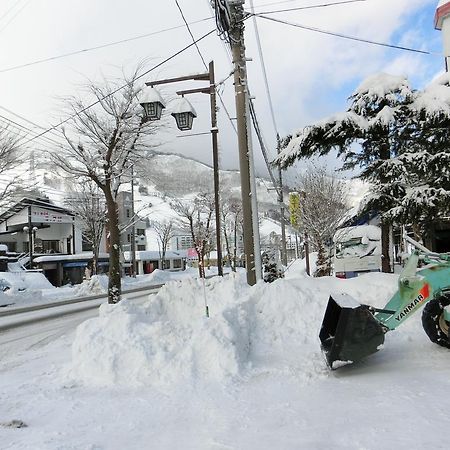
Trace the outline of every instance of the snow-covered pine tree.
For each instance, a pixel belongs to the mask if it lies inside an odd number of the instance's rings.
[[[271,249],[266,251],[262,254],[263,276],[264,281],[270,283],[274,281],[279,278],[283,278],[283,274],[278,264],[277,263],[277,259],[275,255],[275,249]]]
[[[423,90],[417,93],[417,98],[410,106],[409,123],[407,128],[411,134],[405,138],[409,141],[406,149],[397,157],[395,162],[398,168],[397,174],[407,180],[405,193],[400,204],[389,212],[391,219],[412,224],[418,238],[424,238],[432,228],[432,224],[437,219],[450,216],[450,74],[445,74],[436,80]]]
[[[396,159],[391,160],[404,152],[408,141],[411,111],[410,106],[416,97],[406,78],[382,73],[367,78],[349,98],[350,105],[348,110],[304,129],[295,135],[288,145],[275,161],[284,168],[293,164],[296,159],[327,155],[332,149],[337,149],[338,156],[343,158],[343,170],[359,167],[364,169],[358,177],[369,182],[374,186],[364,208],[379,211],[382,221],[382,271],[390,272],[389,239],[389,222],[390,216],[386,214],[396,206],[405,193],[406,174],[404,166]]]

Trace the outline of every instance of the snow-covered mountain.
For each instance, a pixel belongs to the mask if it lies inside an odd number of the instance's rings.
[[[137,208],[141,209],[149,204],[159,205],[160,210],[164,209],[164,214],[169,214],[170,202],[175,199],[180,200],[184,198],[194,198],[198,193],[213,192],[214,188],[213,181],[213,168],[203,163],[178,155],[162,153],[153,153],[136,167],[135,187]],[[36,188],[56,203],[63,204],[73,187],[61,176],[45,167],[35,169]],[[277,203],[276,192],[271,181],[257,177],[256,181],[258,204],[262,215],[270,214],[271,210],[277,210]],[[232,197],[240,200],[240,175],[238,171],[220,170],[220,189],[223,197]],[[130,190],[130,184],[125,182],[122,186],[122,190]]]

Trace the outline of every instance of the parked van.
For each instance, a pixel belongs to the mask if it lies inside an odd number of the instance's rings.
[[[333,239],[333,268],[335,276],[339,278],[351,278],[367,272],[377,272],[381,271],[381,229],[373,225],[362,225],[360,226],[346,227],[338,230]]]

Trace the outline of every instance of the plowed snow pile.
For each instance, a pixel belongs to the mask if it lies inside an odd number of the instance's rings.
[[[319,377],[328,372],[319,349],[318,333],[331,287],[334,292],[346,292],[367,303],[384,302],[396,289],[396,276],[372,273],[367,277],[344,281],[334,278],[314,279],[303,277],[281,280],[271,284],[261,282],[252,288],[248,286],[243,276],[231,275],[223,279],[207,280],[205,288],[200,280],[171,281],[155,296],[150,296],[144,304],[136,304],[125,299],[116,305],[104,305],[100,308],[99,317],[85,322],[78,327],[72,349],[73,355],[70,377],[87,385],[139,385],[168,386],[175,383],[192,384],[208,381],[224,381],[268,373],[294,374],[300,378]],[[210,318],[205,316],[205,297],[209,306]]]

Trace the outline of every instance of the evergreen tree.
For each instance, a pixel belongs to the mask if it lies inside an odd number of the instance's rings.
[[[339,157],[343,158],[343,170],[361,167],[362,171],[358,178],[371,182],[373,189],[364,206],[366,210],[375,210],[380,213],[382,222],[382,271],[390,272],[389,241],[389,221],[392,216],[388,213],[399,204],[399,200],[405,196],[407,181],[406,165],[399,163],[397,157],[403,153],[416,124],[411,119],[413,113],[410,107],[416,97],[405,78],[383,74],[378,74],[365,80],[349,99],[350,105],[347,111],[306,128],[294,137],[276,161],[284,168],[292,164],[296,159],[327,155],[332,149],[337,149]]]
[[[283,277],[282,271],[277,263],[274,251],[270,250],[262,253],[263,277],[264,281],[270,283],[274,281],[279,278]]]
[[[436,220],[450,215],[450,77],[446,73],[421,92],[418,92],[415,101],[410,107],[409,122],[408,129],[410,133],[404,138],[407,142],[406,150],[396,158],[397,174],[399,178],[406,179],[406,188],[399,204],[388,212],[392,220],[412,224],[418,238],[425,236]]]

